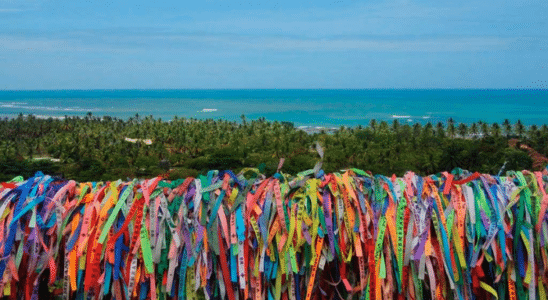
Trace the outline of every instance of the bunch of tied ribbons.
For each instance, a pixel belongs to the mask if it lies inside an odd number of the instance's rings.
[[[268,179],[253,168],[237,175],[229,171],[211,171],[205,176],[174,181],[157,178],[146,180],[78,183],[40,174],[26,180],[19,178],[0,184],[0,294],[17,300],[56,297],[79,299],[295,299],[546,299],[548,261],[547,172],[509,172],[503,177],[456,170],[422,178],[409,171],[401,178],[374,175],[355,169],[325,175],[321,170],[305,171],[294,177],[278,173]]]

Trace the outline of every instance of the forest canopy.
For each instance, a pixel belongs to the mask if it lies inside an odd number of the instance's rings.
[[[322,167],[326,173],[348,168],[367,170],[375,174],[402,175],[409,170],[423,175],[460,168],[485,173],[498,174],[504,165],[504,170],[534,169],[534,154],[542,158],[548,155],[548,125],[526,127],[519,121],[512,125],[507,119],[500,124],[489,124],[480,121],[470,124],[456,123],[450,118],[446,123],[400,124],[397,119],[391,122],[371,120],[368,124],[351,128],[341,127],[333,132],[308,133],[287,122],[268,121],[263,118],[249,121],[243,117],[241,122],[176,118],[170,121],[136,115],[126,120],[110,117],[97,117],[89,113],[83,117],[66,117],[62,119],[39,119],[32,115],[0,119],[0,181],[8,180],[18,175],[29,177],[38,170],[81,181],[92,181],[150,177],[160,175],[173,179],[197,175],[211,169],[237,171],[246,167],[259,168],[268,175],[275,173],[280,159],[285,158],[282,172],[292,174],[311,168],[320,160],[315,147],[317,142],[323,147],[325,154]]]

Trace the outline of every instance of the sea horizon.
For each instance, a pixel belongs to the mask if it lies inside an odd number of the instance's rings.
[[[253,91],[260,90],[280,90],[284,91],[307,90],[353,90],[361,91],[362,90],[488,90],[486,91],[493,90],[529,90],[548,91],[548,84],[542,86],[547,86],[547,88],[471,88],[445,88],[441,87],[433,88],[409,88],[405,87],[397,88],[399,87],[381,88],[80,88],[76,89],[72,88],[66,89],[0,89],[0,93],[3,92],[40,92],[63,91],[187,91],[191,90],[195,91],[199,91],[203,90],[208,91],[224,91],[249,90]]]
[[[541,125],[545,123],[548,112],[548,90],[543,88],[502,88],[498,89],[466,88],[455,89],[447,88],[424,88],[312,89],[271,89],[72,89],[50,90],[0,90],[0,117],[15,117],[20,114],[31,114],[41,118],[62,118],[66,116],[85,116],[89,111],[95,116],[106,116],[127,119],[138,114],[143,117],[152,116],[166,121],[175,118],[218,119],[241,122],[242,114],[249,120],[264,118],[269,121],[291,122],[297,126],[317,126],[330,127],[368,125],[371,119],[390,122],[397,119],[402,123],[446,123],[450,117],[457,123],[471,123],[481,121],[489,123],[501,123],[506,119],[513,123],[519,120],[526,125]]]

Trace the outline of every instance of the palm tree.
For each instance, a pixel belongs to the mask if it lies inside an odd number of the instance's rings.
[[[519,138],[520,136],[520,139],[523,135],[525,131],[525,127],[522,123],[521,120],[518,120],[515,125],[515,131]]]
[[[369,125],[369,126],[372,130],[374,135],[375,134],[376,134],[377,123],[375,119],[371,119]]]
[[[479,131],[478,126],[475,122],[471,124],[470,129],[470,133],[472,134],[472,138],[474,139],[478,138],[477,137]]]
[[[434,132],[433,131],[433,125],[429,122],[424,126],[423,131],[423,133],[425,137],[429,137],[433,136]]]
[[[512,132],[512,127],[508,119],[505,119],[504,123],[503,121],[503,127],[507,138],[509,138]]]
[[[448,122],[447,129],[448,133],[451,138],[454,138],[456,130],[454,120],[451,118],[449,118],[447,124]]]
[[[537,125],[534,124],[530,126],[527,134],[529,139],[531,140],[535,140],[539,137],[540,133],[540,132]]]
[[[396,134],[398,133],[400,126],[398,119],[394,119],[392,123],[392,131]]]
[[[494,137],[499,137],[501,133],[501,131],[500,127],[497,123],[493,123],[491,127],[491,132]]]
[[[383,134],[389,132],[390,129],[389,126],[386,121],[381,121],[378,127],[379,132]]]
[[[545,135],[543,134],[548,134],[548,126],[547,124],[543,124],[541,127],[541,129],[540,129],[542,134]]]
[[[417,123],[416,122],[413,126],[413,136],[416,138],[418,138],[420,135],[422,131],[422,127],[421,124]]]
[[[438,122],[436,126],[436,133],[439,138],[443,138],[445,137],[445,133],[444,126],[442,122]]]
[[[458,132],[461,138],[466,138],[468,132],[468,128],[466,124],[464,123],[460,123],[458,127]]]
[[[491,134],[497,138],[501,136],[502,127],[495,123],[491,126],[481,121],[470,125],[457,124],[450,118],[447,123],[427,124],[412,124],[371,120],[369,128],[362,130],[343,127],[333,134],[308,134],[285,123],[269,122],[262,118],[248,122],[243,127],[241,122],[208,119],[204,120],[176,118],[169,123],[149,116],[145,117],[134,116],[130,119],[83,117],[68,117],[64,120],[44,120],[26,116],[14,119],[0,119],[0,161],[14,158],[16,154],[22,153],[28,156],[48,155],[62,160],[65,165],[83,166],[86,159],[100,162],[105,170],[119,170],[109,176],[153,176],[153,170],[157,165],[145,166],[147,171],[138,173],[137,165],[142,165],[148,155],[156,159],[167,159],[173,168],[207,168],[211,167],[210,154],[226,147],[242,165],[255,166],[260,162],[277,164],[276,156],[288,158],[286,167],[291,165],[291,158],[300,156],[300,162],[314,163],[309,147],[319,140],[325,147],[326,158],[324,167],[326,172],[332,172],[342,168],[357,167],[379,173],[398,173],[410,169],[417,172],[434,172],[449,165],[452,161],[443,155],[451,146],[460,165],[464,165],[472,159],[485,170],[498,170],[497,163],[491,162],[491,157],[501,154],[482,151],[484,155],[473,157],[465,150],[479,143],[475,141],[445,141],[445,137],[465,137],[468,132],[475,134],[480,131],[484,136]],[[544,154],[548,152],[548,125],[524,127],[522,132],[517,122],[510,130],[523,137],[528,136],[530,144]],[[153,145],[127,143],[123,137],[138,138],[152,138]],[[70,171],[67,176],[78,180],[79,171]]]
[[[482,121],[480,126],[482,135],[484,137],[490,136],[488,135],[490,134],[489,125],[487,123],[483,122]]]

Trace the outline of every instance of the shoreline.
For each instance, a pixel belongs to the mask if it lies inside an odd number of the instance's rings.
[[[289,121],[277,119],[267,119],[260,117],[249,119],[245,118],[247,122],[258,122],[263,121],[271,123],[277,122],[280,123],[290,123],[297,129],[301,129],[307,131],[322,130],[331,131],[340,129],[342,127],[346,128],[369,127],[372,120],[376,121],[377,126],[384,122],[386,122],[390,128],[394,121],[398,121],[400,126],[420,124],[422,127],[429,123],[435,126],[440,123],[447,127],[449,119],[453,119],[455,126],[462,124],[469,126],[473,124],[478,124],[485,123],[491,126],[496,123],[502,127],[504,120],[509,120],[510,124],[514,124],[519,121],[526,127],[535,126],[540,127],[548,123],[548,118],[546,123],[528,123],[524,122],[519,119],[515,120],[508,118],[501,119],[499,122],[485,122],[481,119],[476,121],[468,122],[461,122],[455,117],[448,117],[447,119],[435,118],[427,116],[393,115],[389,119],[383,118],[378,118],[364,119],[364,122],[354,125],[350,125],[342,123],[306,123]],[[75,119],[85,119],[91,113],[90,118],[102,120],[111,120],[113,119],[125,121],[134,118],[138,115],[140,119],[151,118],[156,121],[160,120],[169,124],[174,118],[166,119],[149,114],[148,115],[138,113],[134,115],[126,117],[120,117],[106,114],[104,115],[97,115],[87,111],[86,113],[75,115],[57,115],[12,113],[0,113],[0,120],[5,119],[11,120],[16,119],[21,115],[25,118],[32,116],[37,119],[46,120],[50,118],[54,120]],[[181,116],[177,115],[173,116],[179,119],[203,121],[211,120],[216,121],[224,121],[234,123],[242,124],[241,117],[237,119],[234,118],[230,119],[226,116],[222,117],[196,118],[196,116]]]

